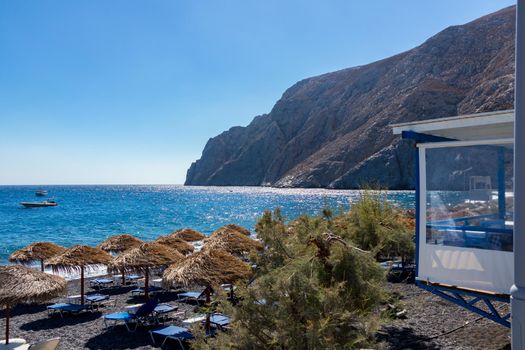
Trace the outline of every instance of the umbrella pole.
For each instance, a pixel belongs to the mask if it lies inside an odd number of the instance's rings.
[[[209,309],[206,315],[206,320],[205,329],[207,333],[210,329],[210,314]],[[205,291],[206,297],[206,306],[209,307],[211,302],[210,295],[210,290],[208,286]]]
[[[6,305],[5,315],[6,321],[5,338],[6,336],[5,343],[6,345],[9,344],[9,329],[10,311],[10,306],[8,305]]]
[[[81,305],[84,305],[84,266],[81,266],[81,279],[80,283],[81,283],[80,289],[81,299]]]
[[[40,260],[41,266],[41,271],[44,272],[44,260],[42,259]]]
[[[144,288],[145,300],[148,301],[149,297],[149,269],[150,268],[146,267],[145,272],[145,284]]]
[[[122,285],[125,285],[126,284],[125,275],[125,270],[123,269],[121,270],[122,276]]]

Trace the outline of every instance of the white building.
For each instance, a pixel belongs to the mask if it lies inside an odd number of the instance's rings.
[[[416,218],[417,222],[416,237],[416,281],[418,285],[447,299],[485,316],[505,326],[510,326],[509,315],[500,315],[492,305],[493,300],[509,302],[511,288],[514,282],[513,243],[514,222],[513,199],[514,111],[493,112],[429,120],[393,125],[393,133],[415,141],[416,165]]]

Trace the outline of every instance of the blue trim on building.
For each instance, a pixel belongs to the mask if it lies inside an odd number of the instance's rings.
[[[422,143],[441,142],[452,141],[456,141],[458,140],[438,136],[425,134],[412,131],[402,131],[401,135],[403,139],[409,139],[413,140],[417,143]]]
[[[453,303],[463,307],[470,311],[496,322],[501,325],[509,328],[511,327],[510,318],[510,312],[504,315],[501,315],[493,304],[494,301],[505,303],[510,303],[510,296],[485,295],[485,294],[453,288],[448,288],[443,286],[439,286],[426,283],[420,281],[416,281],[417,286],[430,292]],[[482,308],[476,305],[481,302],[486,306]]]
[[[499,219],[504,220],[506,215],[505,189],[505,151],[503,147],[498,148],[498,213]]]
[[[415,188],[416,192],[415,211],[415,255],[415,277],[417,278],[419,275],[419,253],[420,231],[420,175],[419,148],[415,147],[415,173],[416,179]]]

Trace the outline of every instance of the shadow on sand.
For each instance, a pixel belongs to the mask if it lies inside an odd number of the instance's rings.
[[[135,332],[128,332],[124,325],[117,325],[117,326],[105,329],[103,332],[87,340],[87,341],[84,345],[85,348],[96,350],[107,350],[134,349],[148,346],[152,346],[152,341],[148,331],[154,328],[140,328]],[[160,348],[159,344],[156,345]]]
[[[98,312],[83,312],[79,314],[75,315],[64,315],[63,319],[58,314],[29,322],[24,324],[20,326],[20,329],[28,331],[36,331],[53,329],[58,328],[65,326],[72,326],[93,321],[101,317],[101,313],[97,311]]]
[[[136,288],[136,286],[115,286],[117,287],[109,288],[90,288],[91,291],[86,294],[103,294],[112,296],[113,295],[120,295],[125,294]]]
[[[390,350],[430,350],[437,350],[439,348],[429,337],[415,333],[413,329],[404,327],[402,328],[387,326],[388,327],[383,327],[376,337],[379,342],[385,342]]]
[[[172,292],[168,292],[158,293],[149,297],[152,298],[157,298],[160,303],[178,302],[182,302],[183,300],[178,299],[176,292]],[[126,301],[127,304],[132,304],[143,303],[145,302],[145,298],[143,294],[139,295],[138,294],[132,295],[130,294]],[[199,303],[193,300],[189,299],[190,300],[184,300],[185,303],[192,305],[199,305]]]
[[[42,304],[30,304],[28,305],[20,304],[12,308],[10,313],[11,317],[23,315],[33,314],[45,311],[46,309],[46,305]],[[5,316],[4,310],[0,310],[0,318],[4,318]]]

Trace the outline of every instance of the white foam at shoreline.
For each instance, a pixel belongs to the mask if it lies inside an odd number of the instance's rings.
[[[107,267],[103,265],[91,265],[85,267],[84,276],[88,278],[107,275]],[[47,267],[44,270],[46,273],[60,276],[69,281],[74,280],[80,279],[80,268],[77,272],[77,270],[69,272],[63,271],[57,272],[53,272],[51,268]],[[31,264],[29,267],[40,270],[40,264]]]

